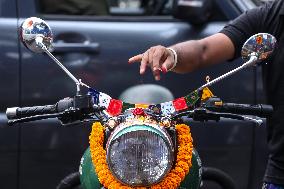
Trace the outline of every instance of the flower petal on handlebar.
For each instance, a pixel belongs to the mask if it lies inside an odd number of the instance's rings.
[[[146,114],[143,109],[144,108],[134,108],[136,109],[132,110],[133,115],[138,116],[146,116]]]
[[[107,111],[110,115],[114,116],[118,115],[122,112],[123,102],[119,100],[113,99],[111,99],[108,108],[107,106]]]
[[[188,107],[186,103],[186,101],[184,97],[182,97],[177,99],[176,98],[173,102],[173,105],[176,111],[179,111],[187,109]]]

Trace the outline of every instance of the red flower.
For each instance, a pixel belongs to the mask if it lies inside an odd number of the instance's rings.
[[[114,99],[111,99],[111,100],[107,109],[107,111],[110,115],[115,116],[119,115],[122,111],[122,107],[123,105],[122,101]]]
[[[146,114],[143,109],[144,108],[134,108],[136,109],[132,110],[133,115],[137,116],[138,115],[142,116],[146,116]]]

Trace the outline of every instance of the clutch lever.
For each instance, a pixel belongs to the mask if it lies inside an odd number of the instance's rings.
[[[87,119],[91,118],[90,115],[83,112],[82,111],[81,109],[76,109],[72,107],[64,111],[58,116],[58,120],[60,120],[60,121],[63,126],[67,126],[73,124],[80,123]]]
[[[93,105],[92,108],[84,109],[74,108],[72,107],[64,111],[58,118],[60,121],[62,125],[67,126],[73,124],[85,122],[96,121],[103,123],[108,119],[107,115],[103,112],[105,112],[105,108],[104,107],[100,107],[96,105]]]
[[[59,117],[61,113],[57,113],[53,114],[48,114],[42,115],[38,115],[27,117],[16,119],[8,120],[7,124],[10,126],[15,124],[18,123],[28,122],[33,121],[47,119],[51,118],[55,118]]]

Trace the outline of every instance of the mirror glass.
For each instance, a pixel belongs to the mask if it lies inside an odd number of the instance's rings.
[[[250,37],[245,43],[242,48],[242,50],[241,54],[244,61],[248,61],[249,60],[252,53],[254,53],[257,57],[258,58],[257,62],[260,62],[268,58],[272,53],[276,45],[276,39],[273,35],[266,33],[260,33]]]
[[[52,46],[53,36],[51,29],[47,23],[41,19],[34,17],[30,17],[32,18],[27,18],[22,24],[20,28],[20,37],[24,45],[29,49],[34,52],[39,53],[43,52],[42,48],[37,45],[36,44],[36,38],[40,37],[41,38],[43,43],[49,51]]]

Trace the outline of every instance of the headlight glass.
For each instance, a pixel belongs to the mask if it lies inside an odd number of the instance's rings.
[[[115,177],[122,183],[133,186],[149,186],[155,184],[165,177],[172,167],[173,157],[173,146],[169,137],[165,131],[157,126],[143,125],[132,125],[134,126],[122,127],[118,127],[109,139],[107,146],[107,160],[109,168]]]

